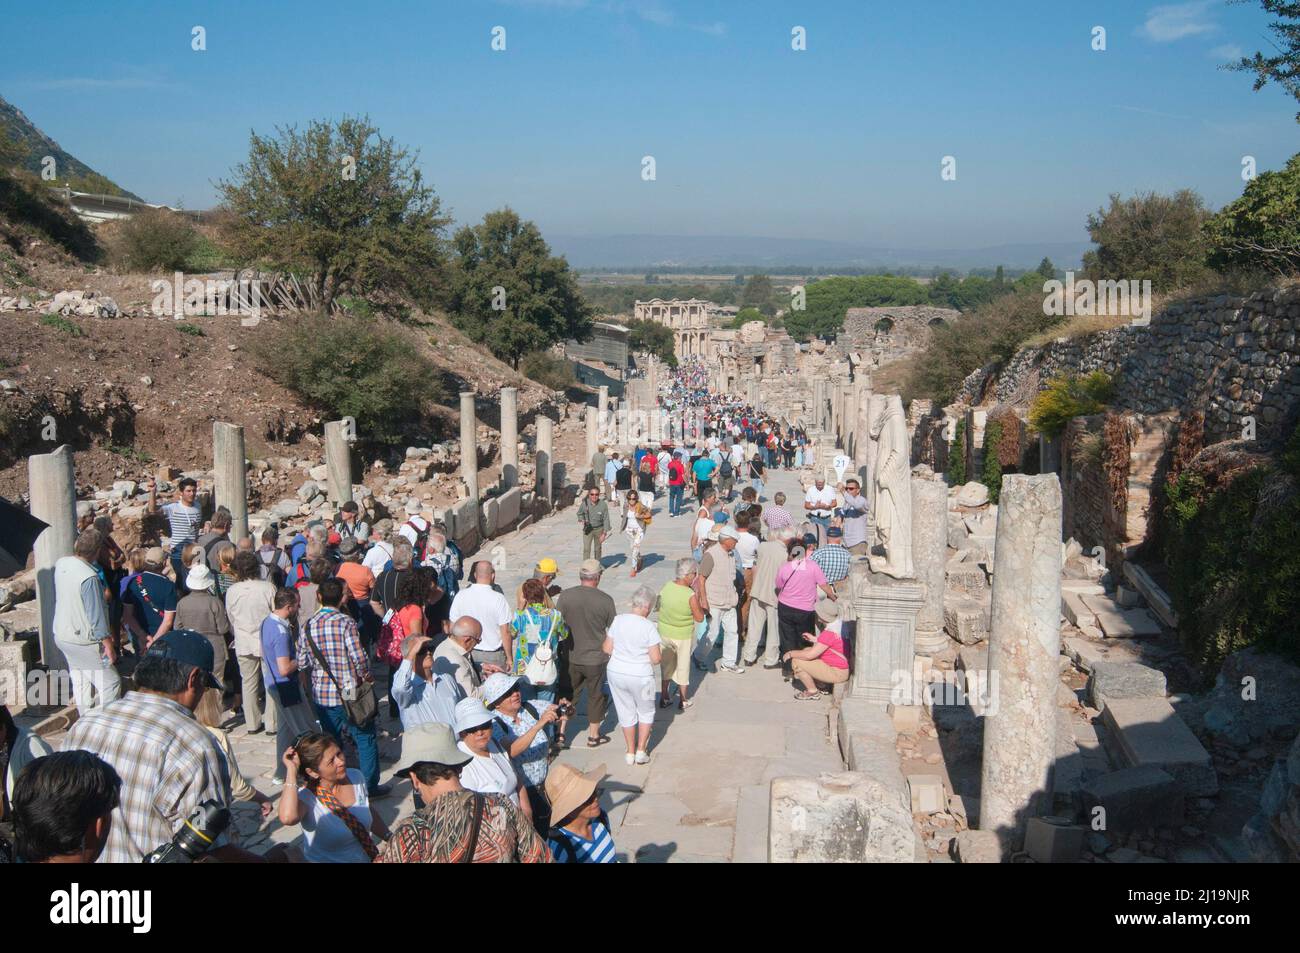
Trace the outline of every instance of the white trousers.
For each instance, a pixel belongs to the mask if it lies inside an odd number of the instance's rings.
[[[606,670],[606,676],[621,728],[632,728],[640,724],[653,724],[655,711],[656,686],[653,674],[638,676],[622,674]]]

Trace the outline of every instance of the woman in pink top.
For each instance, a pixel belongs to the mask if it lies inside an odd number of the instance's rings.
[[[809,700],[831,692],[819,690],[819,683],[832,685],[848,681],[849,665],[841,635],[840,610],[837,603],[828,599],[820,601],[815,611],[816,617],[824,627],[816,638],[811,632],[802,632],[802,638],[810,646],[783,653],[783,661],[792,665],[795,681],[803,685],[803,691],[796,691],[795,698],[802,700]]]
[[[788,655],[800,646],[802,633],[812,630],[816,620],[814,611],[819,588],[831,600],[835,600],[835,593],[819,566],[807,555],[804,546],[796,544],[790,548],[790,558],[777,573],[775,587],[778,598],[777,608],[780,646],[783,654],[782,675],[788,682],[792,677],[792,670]]]

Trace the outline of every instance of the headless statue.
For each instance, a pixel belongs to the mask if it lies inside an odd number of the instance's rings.
[[[871,570],[899,578],[914,578],[911,536],[911,489],[910,444],[900,396],[894,395],[888,398],[883,413],[874,421],[870,435],[877,443],[872,483],[876,547],[883,549],[884,555],[870,555]]]

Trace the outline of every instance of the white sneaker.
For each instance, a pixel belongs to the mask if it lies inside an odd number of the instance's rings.
[[[635,756],[635,763],[641,765],[650,763],[650,756],[643,750],[637,752]]]
[[[632,765],[636,763],[636,756],[632,753],[627,753],[625,756],[625,761],[627,765]]]
[[[718,669],[736,674],[744,674],[745,670],[743,667],[726,661],[722,661],[718,663]]]

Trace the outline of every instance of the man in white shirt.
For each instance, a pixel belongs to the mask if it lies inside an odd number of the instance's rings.
[[[385,518],[376,522],[371,535],[372,544],[363,561],[362,565],[369,570],[377,578],[392,559],[393,546],[389,538],[393,531],[393,520]]]
[[[809,521],[817,526],[818,545],[824,545],[826,538],[826,532],[838,500],[835,490],[826,485],[825,476],[817,475],[814,486],[808,489],[805,496],[804,509]]]
[[[478,621],[482,629],[482,638],[477,648],[473,650],[472,657],[479,665],[490,664],[509,672],[512,668],[513,650],[513,631],[511,627],[514,614],[505,596],[494,588],[495,569],[489,560],[478,560],[471,568],[473,583],[458,592],[451,605],[450,618],[456,620],[468,615]]]

